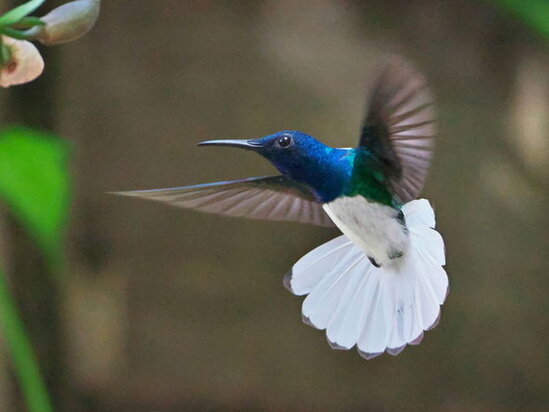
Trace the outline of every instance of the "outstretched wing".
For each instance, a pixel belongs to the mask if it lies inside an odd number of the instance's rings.
[[[239,180],[163,189],[114,192],[114,194],[137,197],[158,201],[185,208],[192,208],[200,211],[238,217],[244,217],[254,219],[308,223],[323,226],[334,226],[331,220],[306,187],[283,176],[255,177]]]
[[[363,125],[359,145],[367,150],[374,159],[387,180],[389,190],[402,202],[407,202],[417,197],[424,184],[433,149],[435,130],[435,117],[432,96],[426,85],[424,77],[404,62],[400,60],[392,60],[379,77],[369,103],[369,110]]]

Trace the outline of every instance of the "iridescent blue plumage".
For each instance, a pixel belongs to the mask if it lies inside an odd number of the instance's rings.
[[[322,203],[327,203],[341,196],[351,196],[360,195],[370,200],[389,205],[393,204],[392,197],[385,186],[383,174],[366,148],[349,149],[333,148],[304,133],[297,131],[285,130],[258,139],[250,140],[252,149],[269,160],[282,174],[309,187],[317,200]],[[288,146],[282,147],[280,141],[289,141]]]
[[[309,187],[317,201],[324,203],[328,202],[342,195],[350,183],[353,170],[354,150],[333,148],[325,145],[311,136],[298,131],[290,131],[286,130],[251,141],[258,144],[257,152],[268,160],[284,175]],[[280,147],[279,140],[289,138],[290,143],[288,147]]]

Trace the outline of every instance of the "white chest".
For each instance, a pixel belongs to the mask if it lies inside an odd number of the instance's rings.
[[[365,251],[367,255],[373,258],[382,265],[403,254],[408,244],[408,232],[406,228],[398,218],[398,211],[388,206],[373,202],[370,202],[361,196],[341,197],[323,205],[324,209],[341,231],[350,239]]]

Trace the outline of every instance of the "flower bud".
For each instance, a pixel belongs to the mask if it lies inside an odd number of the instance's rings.
[[[40,19],[46,24],[40,26],[36,26],[28,32],[45,45],[52,45],[64,43],[72,41],[82,36],[92,28],[96,21],[99,14],[100,6],[100,0],[76,0],[65,4],[53,10]]]
[[[4,63],[0,69],[0,87],[7,87],[29,82],[35,79],[42,73],[44,66],[44,62],[36,47],[28,41],[18,40],[8,37],[2,35],[2,44],[9,49],[9,59]]]

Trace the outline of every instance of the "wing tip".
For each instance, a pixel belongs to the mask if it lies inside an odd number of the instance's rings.
[[[108,195],[125,196],[134,196],[132,191],[106,191],[108,192],[103,192]]]
[[[403,202],[414,199],[421,191],[424,185],[434,146],[434,138],[437,132],[435,106],[435,98],[428,85],[426,77],[410,60],[397,54],[392,54],[385,58],[374,81],[373,91],[369,103],[369,109],[365,123],[371,122],[369,127],[363,126],[363,137],[365,129],[369,140],[375,139],[375,134],[380,132],[386,142],[377,149],[379,157],[386,158],[385,172],[390,176],[388,185],[391,192]],[[373,125],[381,121],[384,126],[375,130]]]
[[[378,78],[391,71],[399,71],[401,75],[413,76],[421,80],[426,84],[426,79],[422,72],[420,71],[415,63],[412,63],[412,60],[406,57],[401,54],[396,53],[392,53],[387,55],[383,62],[381,66],[381,74]]]

